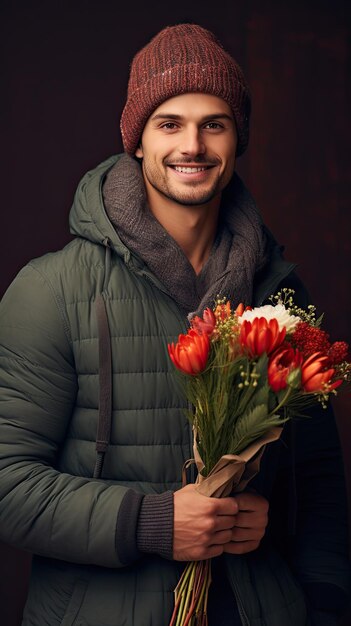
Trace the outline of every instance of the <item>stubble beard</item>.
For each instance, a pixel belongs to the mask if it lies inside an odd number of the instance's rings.
[[[215,179],[209,188],[201,190],[196,188],[201,188],[201,183],[194,183],[190,189],[183,192],[178,189],[172,189],[172,185],[169,184],[166,176],[162,178],[158,171],[155,176],[151,167],[150,171],[144,162],[143,167],[144,175],[147,179],[149,183],[154,189],[165,197],[180,205],[187,206],[199,206],[207,203],[212,200],[215,196],[221,192],[220,181],[219,176]]]
[[[212,189],[204,190],[199,194],[195,188],[192,189],[187,192],[182,193],[178,191],[174,191],[167,186],[160,188],[153,185],[155,189],[164,195],[164,196],[180,205],[187,206],[199,206],[207,203],[213,199],[218,193],[217,186],[215,188],[211,187]]]

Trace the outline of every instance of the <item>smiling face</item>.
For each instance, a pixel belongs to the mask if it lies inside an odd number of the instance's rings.
[[[221,192],[229,182],[234,172],[237,136],[234,118],[229,105],[219,97],[201,93],[190,93],[177,96],[164,102],[152,113],[145,126],[141,139],[141,143],[136,152],[136,156],[143,159],[142,168],[151,210],[154,203],[169,201],[188,206],[205,205],[213,201],[219,204]]]

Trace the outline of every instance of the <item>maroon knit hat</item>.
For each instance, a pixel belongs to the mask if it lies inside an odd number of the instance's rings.
[[[223,48],[221,44],[211,32],[195,24],[181,24],[165,28],[160,32],[142,49],[137,53],[132,62],[126,103],[121,118],[121,130],[124,150],[133,156],[137,148],[145,125],[152,112],[162,103],[168,99],[181,94],[197,92],[212,94],[225,100],[231,108],[235,119],[238,136],[237,155],[242,154],[247,147],[249,134],[250,96],[242,70],[234,60]]]

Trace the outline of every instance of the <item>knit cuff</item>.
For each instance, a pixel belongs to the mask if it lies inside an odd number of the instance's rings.
[[[137,530],[138,518],[141,505],[144,495],[133,490],[129,489],[126,493],[120,505],[118,513],[116,528],[116,551],[120,562],[124,565],[130,564],[141,556],[137,546]]]
[[[151,494],[144,496],[141,506],[139,515],[137,531],[137,547],[141,552],[157,554],[164,558],[169,559],[173,559],[173,520],[174,516],[173,491],[168,491],[161,494]]]

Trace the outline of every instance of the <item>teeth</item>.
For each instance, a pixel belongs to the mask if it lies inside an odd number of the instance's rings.
[[[182,173],[195,173],[203,171],[207,168],[203,167],[185,167],[175,166],[175,170]]]

